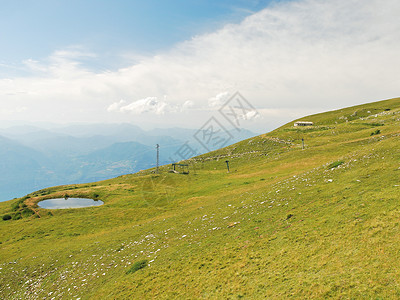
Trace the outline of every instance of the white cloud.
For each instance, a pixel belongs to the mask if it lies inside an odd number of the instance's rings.
[[[120,110],[122,112],[129,112],[135,114],[149,113],[150,112],[157,114],[163,114],[166,112],[168,105],[166,102],[162,101],[158,101],[157,97],[149,97],[147,98],[138,100],[127,105],[121,107]]]
[[[199,36],[178,45],[169,51],[155,56],[141,58],[134,64],[113,72],[94,72],[83,67],[79,59],[93,55],[77,48],[54,52],[47,63],[28,60],[24,63],[38,76],[13,78],[9,80],[0,80],[0,101],[20,107],[28,107],[26,118],[43,118],[43,110],[50,119],[61,111],[72,118],[95,118],[119,121],[130,114],[146,116],[146,121],[169,121],[158,116],[185,111],[180,120],[184,124],[195,119],[192,114],[218,107],[229,94],[239,90],[262,114],[261,123],[267,116],[262,113],[272,108],[279,112],[275,120],[287,120],[290,116],[287,111],[306,111],[324,110],[399,96],[400,79],[398,73],[400,66],[400,2],[396,0],[300,0],[289,2],[282,2],[246,18],[239,24],[230,24],[213,33]],[[142,99],[132,102],[120,103],[117,99]],[[160,100],[166,94],[172,101]]]
[[[228,100],[230,93],[228,92],[223,92],[216,95],[216,96],[209,99],[208,102],[208,106],[212,108],[219,108]]]
[[[192,109],[195,105],[193,101],[189,100],[188,100],[183,103],[181,111],[186,111],[184,110]]]
[[[117,112],[121,110],[121,106],[122,108],[126,103],[126,101],[125,100],[121,100],[118,102],[116,102],[108,106],[107,111],[112,112]]]
[[[0,113],[6,115],[13,115],[22,113],[26,111],[28,109],[25,107],[15,107],[10,109],[6,108],[0,108]]]
[[[241,118],[244,120],[249,120],[256,119],[260,117],[259,113],[256,111],[251,111],[247,112],[248,113],[242,115]]]
[[[118,112],[136,114],[143,114],[147,113],[159,115],[162,115],[166,113],[173,113],[182,112],[193,107],[193,101],[186,101],[181,105],[174,105],[166,102],[166,98],[164,101],[159,101],[157,97],[148,97],[143,99],[142,99],[126,104],[127,102],[124,100],[111,104],[107,109],[110,112]]]

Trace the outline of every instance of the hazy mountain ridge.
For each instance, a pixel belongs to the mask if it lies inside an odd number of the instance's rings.
[[[84,125],[73,125],[46,129],[35,126],[15,126],[5,129],[0,129],[0,135],[4,136],[0,141],[0,147],[2,170],[8,170],[0,175],[0,201],[22,196],[30,191],[56,185],[96,181],[136,172],[156,165],[156,144],[160,144],[160,164],[171,163],[175,153],[186,141],[197,142],[193,137],[197,130],[177,128],[146,131],[134,125],[128,124],[86,124]],[[240,134],[232,133],[235,138],[232,143],[256,134],[243,129]]]
[[[10,139],[6,138],[0,136],[0,168],[2,172],[0,175],[0,200],[6,200],[14,195],[15,191],[20,191],[15,195],[18,196],[29,191],[33,187],[38,187],[36,180],[42,180],[51,174],[49,167],[51,164],[50,160],[42,153],[34,149],[30,148]]]

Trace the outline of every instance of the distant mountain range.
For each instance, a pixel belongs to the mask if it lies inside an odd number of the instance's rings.
[[[134,173],[142,169],[147,169],[156,165],[156,144],[160,144],[160,164],[167,164],[181,159],[190,157],[191,152],[186,152],[184,157],[176,155],[184,145],[189,145],[199,154],[208,152],[195,137],[199,130],[179,128],[157,129],[146,131],[134,125],[128,124],[92,124],[88,125],[73,125],[49,129],[32,126],[15,126],[0,130],[0,167],[2,171],[0,175],[0,201],[8,200],[45,187],[64,184],[81,183],[102,180],[125,174]],[[226,144],[209,144],[206,148],[213,150],[257,135],[251,131],[234,129],[228,132],[231,138]]]

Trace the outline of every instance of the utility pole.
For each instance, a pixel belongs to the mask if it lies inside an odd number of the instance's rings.
[[[304,151],[304,138],[302,138],[302,148]]]
[[[159,172],[159,148],[160,148],[159,144],[156,144],[157,153],[157,157],[156,170],[157,175]]]

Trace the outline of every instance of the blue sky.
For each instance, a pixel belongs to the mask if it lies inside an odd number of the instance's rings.
[[[149,55],[166,50],[176,43],[189,39],[193,36],[213,31],[227,23],[239,22],[245,17],[262,9],[273,1],[267,0],[221,0],[217,1],[203,0],[177,0],[173,1],[157,0],[138,1],[134,0],[25,0],[2,0],[0,6],[0,62],[7,65],[16,67],[21,61],[28,59],[40,60],[44,59],[54,51],[76,46],[97,54],[97,59],[86,59],[92,68],[104,69],[123,66],[129,58],[128,53],[135,53],[139,55]],[[18,69],[8,71],[18,73]]]
[[[200,128],[209,118],[218,116],[218,109],[236,92],[240,92],[258,112],[250,121],[243,117],[243,127],[259,132],[265,132],[294,119],[309,114],[399,96],[400,76],[400,0],[264,0],[180,1],[30,0],[2,0],[0,6],[0,125],[10,121],[66,123],[71,122],[129,122],[145,128],[166,127],[181,127]]]

